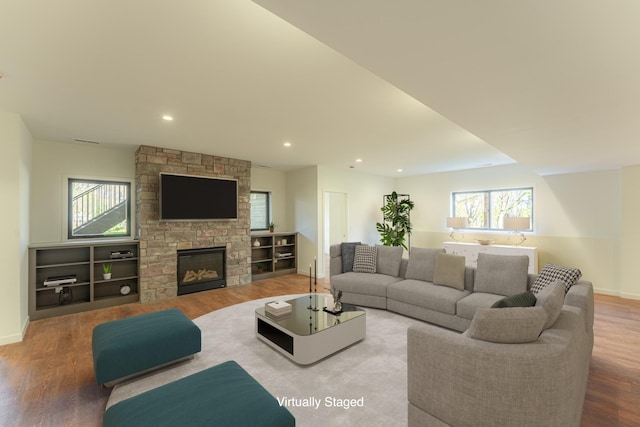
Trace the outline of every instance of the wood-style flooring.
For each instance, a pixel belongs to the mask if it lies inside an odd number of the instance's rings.
[[[180,308],[189,318],[195,318],[215,310],[245,301],[273,296],[308,292],[309,276],[289,275],[265,280],[242,286],[197,293],[159,302],[144,304],[129,304],[116,307],[31,322],[23,342],[0,347],[0,426],[99,426],[109,393],[95,383],[91,352],[91,332],[97,324],[115,319],[173,307]],[[597,295],[595,315],[595,342],[581,426],[640,426],[640,301]],[[319,279],[318,292],[328,283]]]

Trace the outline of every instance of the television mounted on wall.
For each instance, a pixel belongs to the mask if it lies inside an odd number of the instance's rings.
[[[198,176],[163,173],[160,172],[159,192],[160,220],[225,220],[238,219],[238,180]]]

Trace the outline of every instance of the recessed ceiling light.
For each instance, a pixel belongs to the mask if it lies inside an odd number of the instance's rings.
[[[285,142],[282,144],[286,147],[291,147],[292,144],[289,142]]]
[[[361,158],[357,158],[355,161],[358,163],[361,163],[362,161],[362,159]]]
[[[174,120],[173,116],[169,115],[163,115],[162,118],[163,120],[168,121],[172,121]]]
[[[401,173],[402,171],[403,173],[403,169],[397,169],[397,172]]]

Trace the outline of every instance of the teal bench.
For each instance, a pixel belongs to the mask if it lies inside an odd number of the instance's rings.
[[[178,309],[169,309],[116,320],[97,325],[93,330],[92,341],[92,347],[95,377],[98,383],[109,386],[128,378],[191,357],[201,350],[201,330]]]
[[[221,364],[116,403],[107,409],[103,417],[103,427],[138,427],[183,426],[284,427],[295,426],[295,417],[283,406],[261,385],[234,361],[228,361]]]

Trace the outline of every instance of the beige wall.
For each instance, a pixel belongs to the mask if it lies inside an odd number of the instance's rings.
[[[318,174],[317,167],[310,167],[286,173],[287,193],[287,216],[291,230],[298,232],[297,262],[298,272],[302,274],[309,274],[309,265],[313,264],[318,253],[320,244],[318,223],[319,219],[318,184]]]
[[[135,180],[135,159],[134,152],[136,147],[120,148],[110,148],[106,146],[78,143],[64,143],[34,140],[31,203],[31,243],[59,242],[66,240],[66,203],[67,185],[66,181],[69,177],[84,178]]]
[[[381,208],[384,194],[390,194],[394,189],[394,182],[392,178],[363,173],[348,169],[339,169],[324,167],[319,167],[319,184],[322,195],[325,191],[346,193],[348,202],[348,240],[355,241],[361,241],[368,244],[379,244],[380,237],[374,224],[382,220]],[[320,201],[325,200],[321,196]]]
[[[640,174],[613,170],[542,177],[519,165],[505,166],[427,175],[398,179],[396,183],[397,191],[411,194],[411,198],[416,202],[416,207],[412,213],[414,227],[413,246],[438,246],[444,241],[450,240],[446,226],[446,219],[450,210],[450,194],[454,191],[478,190],[525,186],[534,186],[534,232],[527,235],[526,245],[538,247],[540,269],[547,262],[581,268],[585,279],[592,281],[597,292],[640,298],[640,285],[635,284],[623,285],[622,277],[627,268],[620,265],[620,252],[630,250],[620,244],[621,219],[631,215],[628,205],[633,191],[627,190],[640,184]],[[492,238],[498,243],[509,244],[508,233],[467,233],[463,241],[472,241],[476,238]],[[627,187],[621,187],[621,176],[626,176]],[[623,216],[623,204],[628,215]],[[638,203],[637,196],[635,202],[637,213]]]
[[[0,158],[0,187],[4,205],[0,213],[0,220],[3,225],[3,242],[0,248],[0,261],[3,277],[0,287],[3,296],[0,300],[0,345],[21,341],[28,325],[28,255],[29,233],[29,195],[30,187],[32,139],[19,114],[0,112],[0,140],[3,146],[3,154]]]
[[[640,166],[623,167],[621,181],[622,207],[620,250],[620,261],[618,267],[620,271],[620,285],[619,292],[620,296],[630,298],[640,298],[640,281],[637,267],[639,250],[637,245],[640,240],[640,228],[638,224],[640,215]]]

